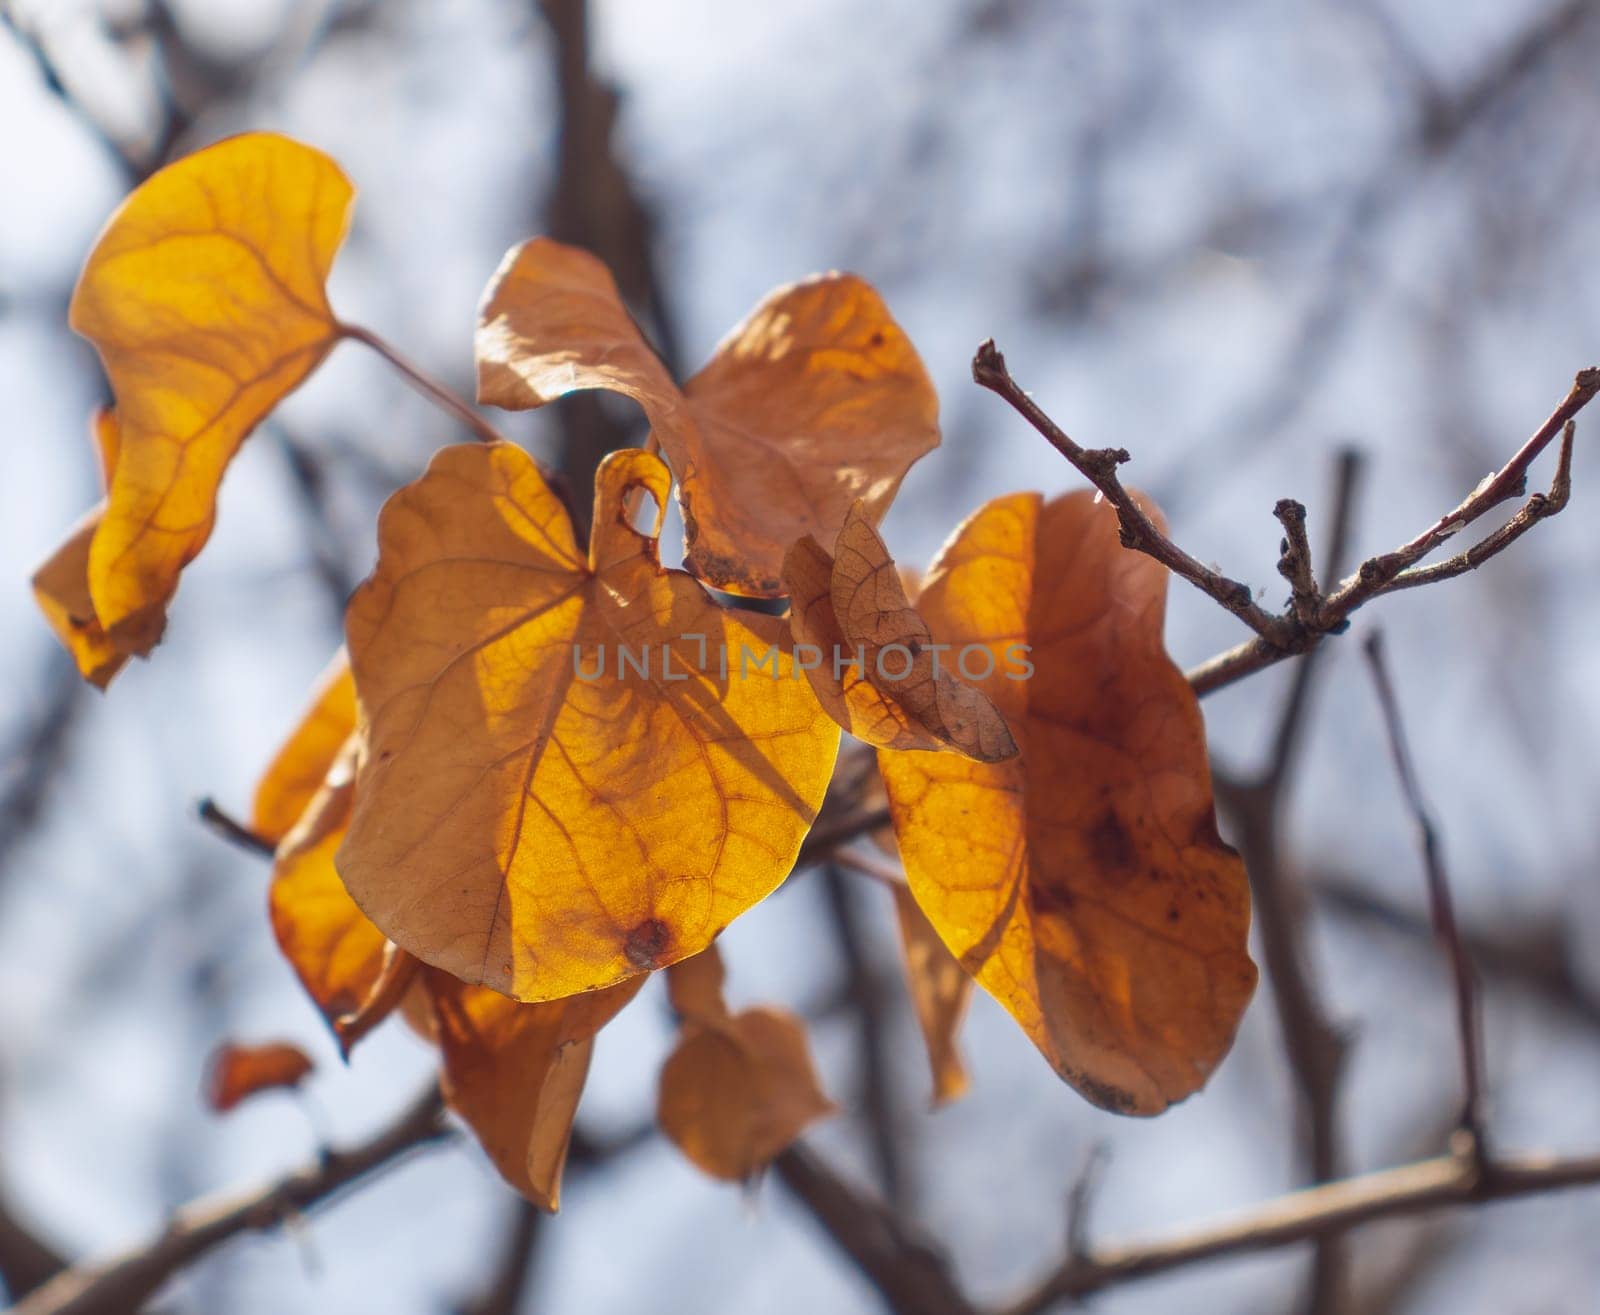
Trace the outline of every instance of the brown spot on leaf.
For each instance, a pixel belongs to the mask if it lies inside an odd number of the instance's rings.
[[[629,932],[624,945],[624,953],[629,963],[641,970],[652,970],[658,967],[672,940],[672,930],[663,920],[648,918],[641,922]]]
[[[1094,861],[1103,870],[1110,872],[1127,872],[1136,863],[1136,853],[1132,838],[1114,809],[1108,809],[1101,819],[1086,835]]]

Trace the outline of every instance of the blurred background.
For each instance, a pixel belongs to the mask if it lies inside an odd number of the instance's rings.
[[[506,247],[541,231],[590,246],[611,263],[647,329],[685,375],[769,288],[821,269],[851,269],[879,286],[941,388],[945,446],[913,470],[885,526],[899,561],[924,565],[957,520],[993,495],[1078,485],[1061,458],[968,375],[973,347],[993,335],[1022,385],[1081,443],[1132,450],[1125,476],[1163,502],[1180,543],[1282,604],[1273,502],[1298,496],[1325,540],[1341,448],[1363,452],[1346,565],[1421,531],[1516,449],[1599,354],[1600,2],[1514,0],[1011,0],[679,0],[387,0],[13,0],[0,7],[0,689],[0,1210],[75,1259],[136,1243],[197,1193],[260,1181],[384,1122],[427,1078],[431,1054],[399,1025],[382,1029],[347,1068],[274,947],[264,913],[267,869],[196,822],[201,796],[245,813],[253,782],[336,645],[342,597],[372,564],[375,508],[456,431],[376,360],[347,345],[250,440],[228,477],[212,544],[185,576],[164,646],[102,696],[80,684],[33,607],[27,577],[99,493],[86,422],[104,383],[64,316],[77,268],[118,199],[161,161],[247,127],[279,128],[335,155],[361,192],[332,302],[468,394],[475,300]],[[1094,1146],[1107,1148],[1091,1233],[1108,1241],[1212,1217],[1307,1181],[1437,1152],[1460,1106],[1448,973],[1428,938],[1421,866],[1356,643],[1330,643],[1256,870],[1291,906],[1290,958],[1320,1003],[1311,1018],[1281,1011],[1265,980],[1232,1053],[1203,1093],[1151,1123],[1099,1113],[1062,1084],[998,1007],[980,995],[963,1038],[975,1082],[966,1100],[934,1114],[885,891],[854,878],[803,874],[724,936],[734,1002],[782,1002],[810,1017],[826,1087],[847,1111],[810,1135],[815,1150],[940,1238],[974,1299],[1002,1302],[1060,1258],[1068,1193]],[[1595,807],[1600,579],[1592,446],[1580,418],[1573,507],[1475,575],[1376,603],[1354,629],[1380,627],[1485,987],[1492,1131],[1504,1147],[1579,1151],[1600,1146],[1600,816]],[[579,1124],[600,1152],[570,1168],[560,1215],[538,1226],[522,1311],[870,1312],[879,1299],[777,1180],[741,1192],[704,1179],[647,1127],[672,1026],[655,983],[602,1037]],[[187,1274],[161,1304],[172,1312],[471,1310],[524,1217],[474,1146],[426,1153],[306,1223],[230,1246]],[[1600,1309],[1600,1195],[1592,1192],[1379,1226],[1326,1255],[1359,1312],[1562,1312]],[[1306,1300],[1312,1259],[1304,1248],[1191,1268],[1099,1297],[1107,1312],[1284,1311]],[[228,1037],[295,1039],[320,1062],[304,1097],[269,1095],[219,1119],[198,1098],[205,1054]],[[1282,667],[1205,700],[1218,770],[1237,783],[1264,769],[1290,675]],[[640,438],[629,410],[575,400],[496,423],[577,480],[606,444]],[[1244,637],[1232,617],[1175,583],[1168,643],[1187,666]],[[1223,831],[1238,838],[1259,795],[1232,789]]]

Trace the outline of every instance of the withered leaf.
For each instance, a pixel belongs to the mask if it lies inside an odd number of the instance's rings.
[[[254,832],[274,844],[281,840],[303,815],[356,728],[357,716],[354,687],[347,658],[341,649],[316,682],[310,703],[259,779],[252,801],[251,827]]]
[[[285,1041],[248,1045],[229,1042],[218,1047],[208,1061],[204,1095],[208,1105],[219,1114],[229,1112],[247,1098],[264,1091],[294,1088],[314,1070],[314,1064],[298,1046]]]
[[[1115,511],[1082,492],[1045,503],[1035,494],[992,501],[961,526],[929,573],[918,606],[941,641],[989,646],[996,668],[982,686],[1006,718],[1022,750],[1010,763],[978,764],[952,756],[879,751],[901,857],[915,899],[952,953],[1011,1013],[1060,1074],[1096,1104],[1124,1113],[1154,1114],[1199,1088],[1228,1048],[1257,976],[1246,950],[1250,900],[1243,866],[1217,835],[1201,714],[1194,694],[1161,645],[1167,572],[1153,560],[1120,547]]]
[[[796,542],[785,557],[783,579],[791,601],[791,628],[796,639],[812,651],[802,654],[808,677],[825,709],[849,732],[871,745],[902,750],[951,749],[983,763],[1014,757],[1018,749],[1002,716],[982,691],[957,677],[962,656],[936,645],[925,622],[908,600],[901,576],[859,501],[851,506],[831,556],[809,535]]]
[[[934,1086],[934,1105],[958,1099],[969,1087],[969,1077],[956,1043],[970,1000],[974,980],[952,955],[905,886],[893,891],[909,992],[929,1058]]]
[[[659,459],[638,449],[612,453],[597,472],[595,529],[585,561],[565,512],[531,457],[513,445],[447,447],[382,513],[378,567],[351,600],[347,643],[370,740],[359,769],[353,820],[336,862],[349,892],[384,933],[425,962],[527,1001],[554,999],[607,985],[694,954],[787,875],[826,790],[839,735],[792,664],[781,620],[719,608],[690,576],[660,568],[655,538],[670,476]],[[653,533],[633,529],[625,509],[634,488],[650,493],[659,508]]]
[[[722,965],[714,947],[667,969],[671,997],[683,1020],[678,1043],[662,1068],[658,1093],[658,1120],[664,1132],[696,1166],[711,1176],[736,1182],[748,1179],[784,1150],[812,1123],[837,1111],[820,1089],[802,1021],[785,1010],[761,1007],[730,1014],[721,996]]]
[[[248,133],[210,146],[155,173],[130,195],[111,219],[84,266],[70,306],[70,324],[97,347],[116,398],[122,440],[104,512],[88,550],[87,586],[95,622],[121,654],[145,654],[159,641],[180,571],[200,550],[212,531],[217,486],[240,443],[277,402],[309,375],[338,338],[323,284],[346,227],[353,190],[334,162],[316,150],[272,133]]]
[[[435,1034],[443,1056],[443,1085],[447,1102],[470,1126],[504,1179],[530,1200],[552,1212],[558,1207],[560,1182],[573,1121],[589,1063],[595,1035],[636,994],[646,978],[640,976],[604,990],[543,1003],[521,1004],[486,988],[467,985],[433,968],[424,974]]]
[[[536,238],[509,252],[484,295],[476,341],[480,401],[512,409],[537,407],[571,391],[598,388],[625,394],[640,404],[678,480],[690,570],[712,586],[745,596],[774,597],[784,592],[779,575],[786,547],[808,533],[830,543],[858,498],[869,521],[881,520],[911,464],[939,444],[936,392],[912,345],[871,286],[852,275],[830,274],[775,290],[729,335],[701,371],[679,390],[628,316],[609,271],[588,252]]]

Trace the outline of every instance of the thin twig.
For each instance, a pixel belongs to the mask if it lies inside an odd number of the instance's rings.
[[[1117,512],[1123,545],[1151,556],[1213,598],[1270,643],[1281,646],[1293,638],[1283,618],[1273,616],[1256,604],[1248,586],[1205,566],[1172,542],[1145,512],[1120,481],[1116,469],[1131,458],[1125,449],[1084,449],[1059,428],[1013,379],[992,339],[980,344],[972,364],[973,380],[1010,404],[1093,484]]]
[[[276,847],[268,840],[228,813],[209,796],[201,800],[197,806],[197,816],[221,838],[247,852],[261,856],[272,857]]]
[[[350,1150],[327,1152],[319,1160],[261,1188],[218,1200],[200,1200],[180,1209],[163,1233],[135,1250],[102,1263],[65,1270],[13,1308],[13,1315],[123,1315],[136,1310],[172,1276],[225,1242],[247,1232],[269,1230],[312,1209],[339,1192],[390,1167],[412,1151],[446,1135],[442,1099],[436,1086],[432,1086],[389,1125]]]
[[[1425,869],[1431,912],[1436,937],[1449,956],[1454,986],[1464,1097],[1461,1125],[1481,1155],[1484,1142],[1481,1023],[1476,975],[1457,922],[1437,829],[1425,806],[1403,728],[1397,700],[1384,658],[1381,636],[1376,631],[1366,637],[1364,648],[1381,708],[1391,754],[1401,789],[1416,826]]]
[[[519,1198],[513,1203],[511,1222],[501,1251],[488,1282],[478,1294],[457,1307],[457,1315],[517,1315],[529,1286],[546,1216],[543,1210],[530,1201]]]
[[[403,375],[418,391],[459,420],[480,440],[489,443],[504,442],[503,436],[460,396],[428,375],[375,333],[357,325],[341,323],[336,330],[341,338],[358,342],[372,349]]]

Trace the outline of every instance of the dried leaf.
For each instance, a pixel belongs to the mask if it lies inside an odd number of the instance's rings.
[[[971,996],[973,979],[952,955],[905,886],[893,891],[909,992],[928,1054],[934,1085],[934,1105],[958,1099],[969,1087],[969,1077],[956,1044]]]
[[[104,500],[72,529],[62,546],[37,570],[31,580],[35,598],[49,625],[72,657],[82,677],[103,690],[128,659],[108,638],[96,615],[89,589],[89,563],[92,540],[105,512]],[[91,431],[105,484],[109,486],[115,471],[120,439],[114,410],[100,407],[92,416]]]
[[[372,995],[382,975],[388,942],[349,896],[333,861],[346,832],[354,800],[354,768],[360,742],[351,736],[329,772],[328,778],[276,850],[268,908],[277,943],[307,992],[330,1025],[357,1009]]]
[[[798,642],[809,646],[807,675],[824,708],[849,732],[871,745],[902,750],[949,748],[983,763],[1014,757],[1018,749],[1002,716],[984,693],[956,676],[960,655],[942,651],[907,596],[902,578],[859,501],[851,507],[831,557],[810,535],[796,542],[785,558],[783,577],[791,602],[791,629]]]
[[[358,693],[369,731],[349,834],[338,856],[339,871],[358,904],[393,941],[433,966],[531,1002],[592,990],[694,954],[786,877],[827,787],[839,736],[794,667],[780,620],[718,608],[689,575],[660,568],[654,535],[633,530],[624,511],[631,489],[665,500],[669,476],[660,460],[638,449],[612,453],[597,473],[595,529],[586,563],[561,505],[530,456],[511,444],[447,447],[420,480],[392,497],[380,520],[380,563],[349,605],[347,634]],[[744,650],[769,665],[739,670]]]
[[[445,973],[429,969],[424,974],[444,1063],[443,1086],[448,1103],[471,1127],[498,1170],[515,1189],[546,1210],[557,1209],[561,1176],[572,1125],[597,1032],[637,993],[645,979],[640,976],[605,990],[539,1004],[520,1004],[486,988],[468,986]]]
[[[229,1042],[219,1046],[208,1061],[204,1096],[207,1103],[216,1113],[226,1113],[251,1096],[267,1090],[295,1088],[314,1068],[314,1064],[298,1046],[287,1042],[244,1045]]]
[[[937,396],[915,350],[872,287],[853,275],[829,274],[773,291],[719,346],[708,365],[679,390],[633,324],[603,263],[580,250],[537,238],[508,253],[485,293],[476,341],[480,401],[512,409],[536,407],[574,390],[601,388],[627,395],[640,404],[678,480],[690,570],[707,583],[742,596],[776,597],[784,591],[779,576],[785,548],[808,533],[830,543],[858,498],[869,521],[880,521],[911,464],[938,445]]]
[[[338,327],[326,300],[324,281],[345,231],[353,189],[332,161],[319,152],[274,134],[252,133],[222,141],[160,170],[133,192],[113,216],[83,268],[70,308],[70,324],[96,346],[111,382],[121,426],[121,445],[104,515],[89,548],[88,587],[96,620],[120,653],[145,654],[158,642],[181,569],[200,551],[212,529],[217,488],[233,453],[258,422],[314,369],[336,340]]]
[[[347,658],[341,649],[318,679],[310,702],[293,731],[278,750],[257,784],[253,799],[251,825],[255,833],[276,844],[293,828],[322,786],[340,752],[356,728],[357,717],[354,686]]]
[[[1161,645],[1167,572],[1149,558],[1120,548],[1115,512],[1083,492],[1045,503],[1035,494],[992,501],[966,522],[942,552],[919,595],[919,609],[941,641],[988,646],[995,670],[982,684],[1022,746],[1017,760],[986,766],[948,755],[879,753],[902,860],[917,902],[952,953],[1004,1004],[1060,1074],[1095,1103],[1122,1113],[1153,1114],[1199,1089],[1230,1044],[1257,977],[1246,950],[1250,902],[1242,863],[1217,835],[1202,721],[1196,697]]]
[[[721,996],[723,973],[720,956],[714,947],[668,968],[669,993],[683,1020],[678,1044],[662,1068],[658,1096],[658,1120],[664,1132],[698,1168],[712,1176],[733,1181],[747,1180],[785,1149],[812,1123],[837,1111],[820,1089],[802,1021],[785,1010],[759,1007],[730,1015]]]

